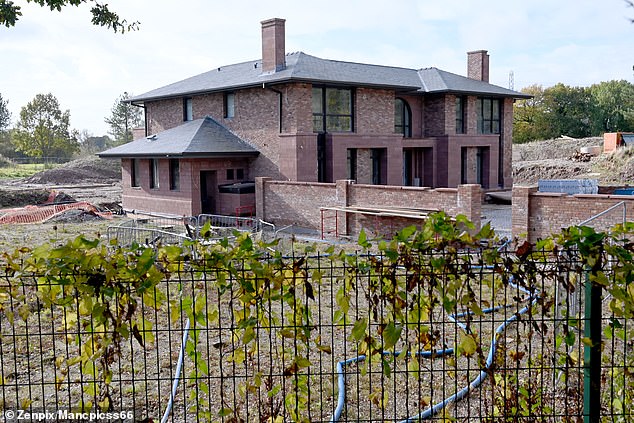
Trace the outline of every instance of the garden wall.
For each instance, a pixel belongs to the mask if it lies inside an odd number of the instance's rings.
[[[512,203],[512,235],[532,242],[558,232],[563,228],[579,224],[596,215],[622,202],[625,205],[616,207],[602,216],[586,224],[602,230],[623,222],[624,216],[626,220],[634,220],[634,196],[628,195],[600,194],[581,194],[571,195],[560,193],[552,193],[538,192],[536,187],[514,187]]]
[[[256,209],[259,218],[277,225],[295,225],[315,229],[322,229],[322,215],[321,208],[332,208],[359,207],[393,209],[400,208],[433,212],[442,210],[452,217],[462,213],[479,227],[481,211],[481,189],[479,185],[462,185],[457,188],[442,188],[436,189],[413,187],[356,184],[348,180],[340,180],[335,183],[319,183],[276,181],[269,178],[256,178]],[[342,211],[337,212],[336,219],[332,210],[326,210],[323,221],[328,232],[336,230],[338,235],[357,235],[362,228],[373,233],[385,235],[405,226],[420,223],[420,219],[378,216]]]

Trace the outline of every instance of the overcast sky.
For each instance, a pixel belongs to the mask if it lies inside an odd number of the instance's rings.
[[[13,0],[23,7],[23,16],[14,28],[0,27],[0,94],[7,101],[15,123],[21,109],[39,93],[53,93],[64,109],[70,109],[72,127],[99,136],[109,130],[104,121],[117,97],[124,92],[139,94],[217,67],[261,58],[260,21],[274,17],[286,18],[286,52],[301,51],[322,58],[414,68],[434,67],[466,75],[466,51],[485,49],[490,53],[490,83],[509,87],[509,73],[513,70],[516,91],[536,83],[548,87],[560,82],[572,86],[588,86],[598,82],[623,79],[633,82],[634,48],[634,10],[623,0],[391,0],[322,0],[315,2],[285,0],[216,2],[208,0],[108,0],[109,7],[126,19],[141,21],[140,31],[122,35],[90,24],[90,7],[65,8],[61,14],[20,0]]]

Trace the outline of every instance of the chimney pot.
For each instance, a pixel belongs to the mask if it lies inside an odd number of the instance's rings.
[[[467,76],[472,79],[480,80],[489,83],[489,56],[487,50],[478,50],[476,51],[472,51],[467,53],[468,57],[467,70]]]
[[[272,18],[261,22],[262,32],[262,69],[263,73],[280,71],[286,68],[285,59],[285,19],[277,18]]]

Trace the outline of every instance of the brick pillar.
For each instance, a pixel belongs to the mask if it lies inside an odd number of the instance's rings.
[[[266,182],[271,180],[273,178],[267,177],[255,177],[255,190],[256,212],[256,218],[266,221],[265,201],[266,191]]]
[[[524,239],[528,239],[530,242],[530,230],[529,226],[530,222],[530,196],[532,193],[537,191],[537,187],[515,186],[512,191],[512,234],[513,238]]]
[[[481,225],[481,214],[482,192],[481,186],[478,184],[466,184],[458,186],[457,197],[457,202],[459,213],[465,215],[472,222],[478,230]]]
[[[354,183],[354,181],[348,180],[336,180],[336,207],[344,207],[348,206],[348,194],[349,186]],[[339,235],[348,235],[348,214],[343,212],[339,212],[337,231]]]

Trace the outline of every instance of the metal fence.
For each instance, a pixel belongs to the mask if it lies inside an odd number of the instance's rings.
[[[134,243],[147,246],[170,245],[179,245],[188,240],[203,238],[210,240],[218,240],[232,237],[234,231],[245,232],[255,235],[265,233],[274,234],[275,226],[256,218],[205,214],[188,217],[184,216],[180,217],[170,215],[148,214],[137,215],[107,229],[107,238],[111,241],[116,240],[118,245],[128,246]],[[207,223],[209,231],[204,234],[200,233]]]
[[[264,256],[255,261],[216,266],[223,258],[210,253],[205,259],[172,267],[155,262],[165,278],[120,315],[134,314],[133,323],[117,336],[118,345],[98,345],[111,328],[94,318],[97,302],[86,303],[77,292],[67,292],[65,304],[49,300],[70,282],[53,274],[31,274],[8,272],[0,281],[0,409],[6,412],[105,408],[134,413],[134,421],[222,421],[226,422],[337,421],[440,421],[577,422],[594,415],[610,421],[634,421],[631,399],[634,382],[631,321],[607,311],[613,298],[602,292],[603,311],[591,317],[601,328],[599,358],[590,355],[589,322],[585,270],[575,253],[544,254],[537,259],[520,260],[512,253],[491,257],[487,251],[438,252],[399,256],[330,254],[288,257]],[[107,383],[99,375],[98,367],[108,366]],[[73,275],[91,285],[89,275]],[[122,311],[123,303],[111,309]],[[125,281],[117,289],[128,289]]]

